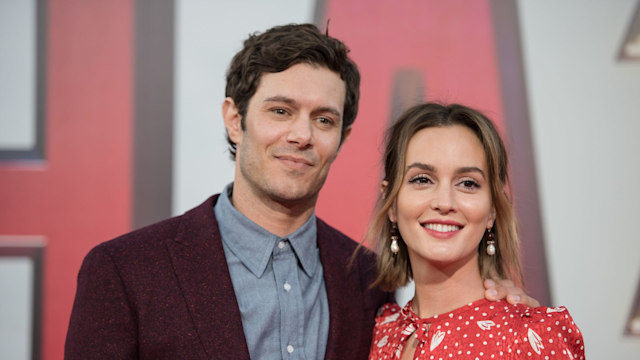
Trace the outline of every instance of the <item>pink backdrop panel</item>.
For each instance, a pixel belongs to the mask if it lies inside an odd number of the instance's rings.
[[[91,247],[130,229],[131,209],[132,65],[132,5],[130,1],[79,1],[62,0],[47,2],[47,41],[45,133],[45,158],[42,162],[0,164],[0,233],[7,235],[43,235],[47,240],[44,263],[43,336],[42,353],[45,360],[62,359],[64,342],[75,291],[76,278],[81,261]]]
[[[329,33],[343,40],[350,47],[352,56],[359,66],[362,76],[360,109],[351,137],[345,144],[335,163],[320,197],[317,209],[318,215],[357,240],[361,240],[369,223],[378,193],[381,176],[380,162],[382,150],[383,132],[391,119],[399,114],[391,114],[393,95],[392,90],[395,73],[407,69],[420,74],[425,99],[446,102],[458,102],[475,107],[489,115],[503,132],[502,107],[490,4],[487,0],[471,1],[461,0],[439,1],[420,0],[396,2],[380,0],[353,0],[349,1],[326,1],[324,25],[329,18]]]

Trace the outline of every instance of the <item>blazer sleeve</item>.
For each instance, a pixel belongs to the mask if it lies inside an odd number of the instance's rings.
[[[137,332],[136,317],[132,307],[127,297],[127,293],[115,263],[104,245],[99,245],[88,253],[84,260],[78,275],[76,295],[72,312],[65,345],[65,359],[69,360],[82,359],[137,359]]]

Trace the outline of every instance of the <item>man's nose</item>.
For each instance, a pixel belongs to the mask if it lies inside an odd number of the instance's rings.
[[[291,126],[288,133],[287,138],[288,142],[297,144],[297,146],[302,148],[306,148],[312,145],[313,141],[313,128],[312,121],[309,116],[300,116],[291,122]]]

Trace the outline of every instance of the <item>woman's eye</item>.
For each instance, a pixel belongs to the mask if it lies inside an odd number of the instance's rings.
[[[426,184],[431,183],[431,181],[428,177],[420,175],[412,178],[409,181],[409,183],[416,184]]]
[[[463,180],[460,184],[465,188],[471,189],[475,189],[480,187],[479,183],[474,180],[473,180],[467,179],[469,180]]]

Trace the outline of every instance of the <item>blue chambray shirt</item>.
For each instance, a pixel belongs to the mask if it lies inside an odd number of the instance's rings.
[[[309,220],[293,233],[283,238],[270,233],[250,220],[233,207],[230,201],[233,182],[222,192],[214,208],[233,285],[241,314],[244,332],[251,359],[324,359],[329,329],[329,309],[322,267],[317,246],[316,217],[314,213]]]

